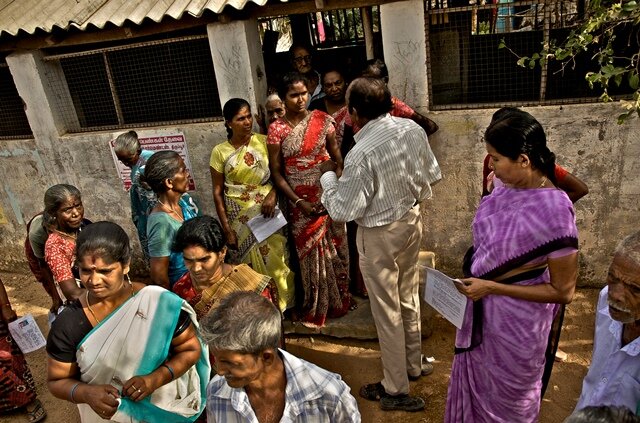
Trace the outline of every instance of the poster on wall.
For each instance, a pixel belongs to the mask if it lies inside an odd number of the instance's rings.
[[[196,189],[195,181],[193,178],[193,172],[188,153],[185,136],[182,132],[172,131],[173,132],[161,131],[137,131],[139,141],[143,150],[159,151],[166,150],[171,150],[175,151],[182,157],[189,172],[189,190],[192,191]],[[128,191],[131,186],[130,169],[121,163],[116,156],[114,149],[115,138],[109,142],[110,149],[115,166],[123,185],[124,190]]]

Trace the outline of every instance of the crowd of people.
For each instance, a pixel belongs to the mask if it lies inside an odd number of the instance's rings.
[[[144,151],[134,130],[118,136],[113,145],[118,159],[131,169],[131,215],[149,272],[148,284],[130,281],[132,250],[129,235],[117,223],[87,221],[80,191],[69,184],[54,185],[45,192],[43,212],[29,221],[25,250],[31,270],[51,298],[47,372],[48,389],[56,397],[78,405],[81,421],[256,422],[360,422],[356,400],[341,377],[287,352],[283,332],[283,315],[315,329],[357,307],[354,296],[368,297],[379,340],[383,379],[360,387],[359,396],[380,403],[381,410],[419,411],[425,408],[424,399],[410,393],[410,383],[426,375],[422,364],[418,260],[423,228],[420,204],[432,196],[431,186],[443,178],[428,138],[439,126],[390,94],[385,63],[372,60],[360,76],[348,84],[343,71],[333,68],[319,74],[312,66],[312,49],[295,45],[291,50],[293,72],[286,74],[255,118],[263,134],[254,131],[254,113],[246,99],[231,99],[222,107],[228,138],[214,147],[209,160],[216,217],[202,215],[189,193],[189,172],[176,151]],[[573,299],[578,271],[578,234],[573,203],[588,193],[587,185],[556,164],[541,124],[528,112],[508,107],[497,110],[484,135],[487,152],[482,180],[483,194],[472,225],[473,244],[465,256],[458,290],[469,299],[462,327],[457,333],[445,414],[445,422],[536,422],[556,353],[565,305]],[[612,421],[637,422],[640,403],[640,231],[622,241],[616,252],[598,303],[593,357],[576,411],[567,422],[585,422],[609,415]],[[16,316],[0,283],[0,384],[0,412],[24,409],[31,423],[46,418],[23,355],[6,328]],[[246,223],[261,216],[269,220],[282,213],[288,224],[259,241]]]

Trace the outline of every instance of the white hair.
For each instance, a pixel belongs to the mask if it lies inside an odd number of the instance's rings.
[[[266,104],[272,101],[277,101],[282,102],[282,101],[277,93],[273,93],[266,97],[265,104]]]
[[[277,349],[281,336],[281,315],[279,310],[267,299],[253,292],[245,291],[238,291],[230,294],[223,298],[216,309],[201,320],[201,334],[204,341],[208,343],[209,347],[214,350],[230,351],[243,354],[258,354],[270,348]]]
[[[116,155],[121,154],[135,155],[140,148],[140,145],[136,131],[129,131],[122,134],[117,137],[114,142],[114,150]]]
[[[617,246],[615,250],[614,255],[620,255],[625,257],[630,260],[640,269],[640,230],[628,236],[621,241]]]

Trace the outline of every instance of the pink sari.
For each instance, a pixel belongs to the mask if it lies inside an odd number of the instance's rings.
[[[300,276],[302,283],[302,321],[311,326],[323,326],[327,317],[338,317],[347,313],[352,302],[348,287],[348,252],[344,224],[335,223],[328,215],[318,216],[305,216],[301,209],[292,207],[288,217],[300,264]],[[280,119],[270,125],[267,143],[272,144],[279,144],[284,161],[284,176],[291,187],[298,196],[312,203],[320,202],[322,190],[319,180],[321,175],[317,165],[331,158],[326,149],[326,137],[331,131],[335,131],[332,118],[326,113],[316,110],[309,113],[296,127],[292,128]]]
[[[555,349],[549,349],[556,342],[560,333],[550,336],[554,328],[554,320],[560,308],[559,304],[528,301],[501,295],[488,295],[478,301],[468,301],[462,329],[457,331],[455,344],[456,348],[449,383],[445,417],[445,423],[533,423],[538,421],[543,381],[550,373]],[[500,282],[526,286],[550,283],[550,275],[546,265],[548,260],[577,252],[578,241],[573,204],[562,190],[548,188],[524,189],[496,187],[492,193],[482,199],[473,222],[473,249],[468,253],[466,275],[487,279],[494,279],[526,264],[537,265],[536,269],[518,274]]]

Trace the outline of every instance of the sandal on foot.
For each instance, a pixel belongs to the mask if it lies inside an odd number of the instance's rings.
[[[386,411],[397,410],[410,412],[414,412],[423,410],[425,406],[425,403],[423,399],[415,396],[410,396],[406,394],[392,396],[388,395],[380,400],[381,409]]]
[[[363,398],[372,401],[379,401],[383,398],[387,397],[388,395],[380,381],[376,383],[368,384],[361,387],[359,391],[359,395]]]
[[[33,406],[32,412],[25,407],[26,414],[28,415],[28,420],[30,423],[34,423],[42,421],[48,415],[44,409],[42,404],[38,398],[28,405]]]

